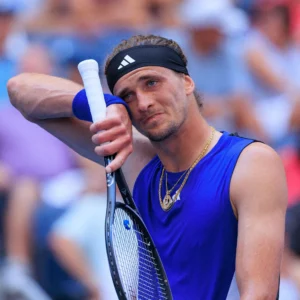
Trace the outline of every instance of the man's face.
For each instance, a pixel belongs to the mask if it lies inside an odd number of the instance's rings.
[[[218,48],[222,41],[223,37],[221,30],[217,27],[208,27],[206,28],[201,28],[193,29],[191,33],[192,33],[192,35],[194,47],[202,52],[210,53],[210,52],[216,50],[214,49]]]
[[[114,88],[114,94],[125,100],[128,104],[132,114],[132,121],[137,130],[154,142],[162,141],[175,134],[184,122],[187,116],[187,97],[185,89],[185,76],[176,73],[171,70],[161,67],[151,67],[140,68],[127,74],[118,80]]]

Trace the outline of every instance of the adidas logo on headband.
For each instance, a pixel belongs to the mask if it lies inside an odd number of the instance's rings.
[[[118,70],[121,69],[126,66],[130,64],[135,62],[135,60],[131,57],[128,55],[126,55],[122,61],[118,68]]]
[[[147,67],[151,66],[162,67],[181,73],[188,75],[188,71],[186,67],[186,62],[184,62],[180,55],[173,49],[167,46],[157,45],[139,45],[123,50],[114,56],[109,63],[106,70],[106,77],[109,88],[112,93],[115,85],[120,78],[131,72],[140,68]]]

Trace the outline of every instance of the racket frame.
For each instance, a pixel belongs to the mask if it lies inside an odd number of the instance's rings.
[[[122,171],[123,170],[119,169],[114,172],[107,174],[107,206],[105,224],[105,238],[107,254],[111,274],[117,295],[120,300],[128,300],[125,293],[119,273],[113,247],[112,234],[112,227],[114,220],[114,213],[116,208],[119,208],[129,212],[130,214],[135,216],[137,222],[144,230],[150,249],[152,250],[153,256],[162,276],[166,292],[166,299],[173,299],[166,273],[158,253],[150,234],[147,229],[147,228],[140,216],[137,209],[128,186]],[[124,202],[124,203],[116,202],[116,184],[117,184]],[[105,157],[105,165],[109,164],[113,157]]]
[[[117,206],[122,208],[125,210],[130,210],[132,214],[136,216],[138,221],[145,230],[146,234],[149,238],[155,259],[156,259],[162,274],[168,294],[171,296],[166,299],[172,299],[171,291],[167,279],[165,272],[158,253],[155,247],[151,237],[145,225],[139,215],[121,168],[115,172],[106,173],[107,189],[107,205],[105,223],[105,240],[108,260],[112,278],[118,296],[120,300],[127,300],[117,267],[112,240],[112,227],[114,220],[114,213]],[[79,63],[78,68],[85,87],[93,122],[96,122],[105,118],[106,114],[106,106],[102,88],[99,76],[99,68],[98,64],[95,60],[89,59]],[[125,204],[120,204],[116,202],[116,180]],[[108,156],[104,158],[106,168],[111,163],[114,158],[113,156]]]

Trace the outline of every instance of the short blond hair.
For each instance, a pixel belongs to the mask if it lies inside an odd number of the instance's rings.
[[[122,51],[133,47],[147,45],[155,45],[164,46],[168,47],[172,49],[179,55],[186,67],[188,62],[187,58],[183,52],[182,48],[180,47],[178,43],[171,39],[169,39],[159,36],[154,35],[135,35],[127,39],[122,41],[114,48],[112,52],[107,58],[105,64],[105,75],[107,75],[108,66],[114,57]],[[195,98],[200,108],[203,106],[202,99],[199,93],[195,89],[194,94]]]

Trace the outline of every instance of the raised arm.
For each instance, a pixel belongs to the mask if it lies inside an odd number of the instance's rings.
[[[107,108],[107,118],[103,121],[97,123],[98,130],[104,130],[101,135],[101,143],[110,142],[99,147],[99,141],[95,141],[97,147],[92,141],[93,134],[90,130],[91,123],[79,120],[74,117],[72,110],[72,104],[74,96],[83,87],[69,80],[41,74],[24,73],[12,78],[8,82],[7,87],[11,102],[24,116],[28,120],[37,124],[65,143],[79,154],[103,165],[103,156],[117,153],[116,157],[110,166],[112,170],[119,168],[126,162],[124,166],[124,172],[129,182],[129,186],[132,187],[137,175],[140,170],[151,157],[147,157],[147,151],[143,151],[144,147],[152,147],[143,139],[137,135],[135,139],[135,155],[129,155],[133,152],[132,133],[132,126],[126,110],[122,105],[112,105]],[[134,164],[135,168],[131,168]]]
[[[287,190],[285,176],[281,161],[277,154],[270,148],[264,144],[254,143],[246,148],[241,155],[232,178],[231,191],[231,198],[238,212],[238,239],[236,265],[236,275],[241,298],[243,300],[267,299],[274,300],[277,294],[282,253],[284,242],[284,233],[285,215],[287,199]]]

